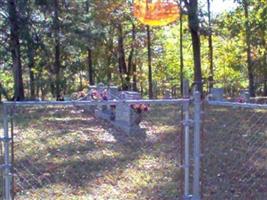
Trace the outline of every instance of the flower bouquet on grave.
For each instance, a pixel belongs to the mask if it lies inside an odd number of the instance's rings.
[[[239,103],[245,103],[245,98],[241,96],[239,97],[235,100]]]
[[[99,91],[95,89],[94,89],[90,92],[91,94],[91,99],[97,101],[107,101],[108,99],[108,93],[107,89],[102,90],[104,91]],[[102,105],[100,110],[103,112],[107,112],[108,110],[108,109],[107,105]]]
[[[106,88],[105,90],[101,92],[94,89],[91,91],[91,99],[96,100],[108,100],[108,94]]]
[[[131,105],[131,117],[133,121],[136,125],[139,125],[142,120],[143,116],[142,114],[145,112],[148,112],[149,110],[149,105],[143,104],[135,104]]]

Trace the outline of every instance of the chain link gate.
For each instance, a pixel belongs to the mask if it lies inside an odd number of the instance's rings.
[[[213,101],[209,101],[205,108],[205,118],[204,141],[202,163],[202,169],[203,199],[223,199],[236,199],[249,200],[253,199],[262,200],[266,199],[267,193],[266,187],[267,173],[267,116],[267,104],[257,104]]]
[[[4,151],[1,167],[3,174],[2,196],[4,200],[15,199],[49,199],[53,198],[62,199],[72,199],[77,196],[83,199],[92,199],[109,189],[111,193],[107,194],[117,199],[183,199],[200,199],[199,178],[200,154],[199,150],[200,146],[200,95],[196,93],[194,107],[192,110],[189,99],[167,100],[148,100],[108,101],[94,102],[90,101],[52,102],[5,102],[3,106],[4,132],[1,141]],[[140,130],[144,130],[134,136],[127,134],[117,128],[108,120],[96,119],[93,110],[100,106],[116,106],[120,104],[126,104],[130,107],[134,104],[141,104],[149,106],[149,111],[142,114],[142,120],[140,124]],[[183,126],[183,133],[178,136],[179,130]],[[184,119],[180,118],[182,109],[184,114]],[[194,151],[191,158],[191,149],[194,145]],[[120,182],[129,184],[121,187]],[[122,188],[125,193],[117,194]],[[192,126],[196,127],[192,139],[193,133]],[[144,187],[137,189],[138,184]],[[185,142],[180,141],[182,135]],[[184,142],[184,147],[178,146]],[[193,174],[194,179],[190,180]],[[102,198],[107,199],[108,195]],[[94,188],[98,184],[98,189]]]

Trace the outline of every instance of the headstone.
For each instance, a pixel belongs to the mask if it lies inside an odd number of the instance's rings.
[[[244,101],[245,102],[249,102],[250,100],[250,95],[249,90],[240,90],[240,96]]]
[[[142,113],[138,113],[133,109],[132,109],[131,105],[125,103],[121,103],[116,105],[115,116],[115,122],[113,123],[116,127],[120,128],[126,132],[126,133],[131,134],[142,130],[139,125],[140,122],[142,117]],[[123,91],[125,92],[121,92],[120,97],[121,100],[136,100],[141,99],[141,94],[137,92],[127,91]]]
[[[95,89],[97,89],[97,86],[93,85],[89,85],[88,89],[90,90],[88,91]]]
[[[106,94],[105,99],[102,100],[110,100],[117,99],[119,94],[118,87],[114,86],[109,86],[111,87],[106,86],[102,83],[99,83],[96,89],[99,93],[103,95],[105,92]],[[114,110],[112,106],[102,105],[98,105],[95,111],[96,116],[103,119],[110,120],[114,120]]]
[[[211,100],[219,101],[223,101],[224,99],[224,95],[223,97],[224,93],[224,89],[222,88],[212,88],[211,91],[211,95],[210,93],[211,97],[210,95]]]
[[[134,110],[131,106],[131,105],[121,102],[123,103],[116,104],[116,106],[112,106],[100,105],[96,107],[95,112],[96,117],[103,119],[108,120],[116,127],[120,128],[121,129],[127,133],[130,134],[142,131],[143,129],[140,128],[139,124],[141,120],[142,116],[142,113],[139,113]],[[135,100],[142,99],[141,94],[137,92],[129,91],[127,91],[119,92],[118,87],[114,86],[113,86],[108,87],[101,83],[96,86],[90,86],[91,91],[92,90],[97,90],[99,94],[100,93],[107,92],[107,96],[108,96],[107,100],[111,100],[115,99],[122,100]]]
[[[119,95],[119,91],[117,86],[111,86],[109,87],[108,88],[108,94],[109,100],[113,99],[117,99]]]
[[[119,94],[119,98],[123,100],[137,100],[141,99],[141,94],[139,92],[129,91],[124,91]]]

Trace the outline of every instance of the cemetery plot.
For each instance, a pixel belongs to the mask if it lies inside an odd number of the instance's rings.
[[[17,108],[14,118],[14,154],[15,158],[14,167],[14,194],[16,199],[109,199],[171,199],[177,199],[182,193],[182,188],[178,187],[182,170],[180,163],[178,143],[180,107],[176,105],[160,106],[155,105],[150,107],[150,111],[146,113],[140,125],[145,131],[140,134],[127,134],[107,121],[97,118],[81,107],[72,107],[52,106],[45,108]]]

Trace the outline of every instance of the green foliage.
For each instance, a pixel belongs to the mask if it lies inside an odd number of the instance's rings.
[[[119,71],[118,56],[118,25],[122,24],[126,66],[128,66],[132,48],[134,48],[133,61],[136,66],[137,87],[143,94],[147,93],[148,72],[147,59],[147,40],[145,27],[135,20],[131,14],[130,2],[120,0],[104,1],[93,0],[73,1],[59,1],[60,45],[61,72],[60,72],[62,89],[66,95],[88,86],[88,47],[92,50],[93,71],[96,82],[101,82],[121,85],[121,75]],[[23,68],[23,73],[26,95],[29,96],[30,81],[29,67],[31,54],[34,62],[33,70],[36,96],[44,98],[51,98],[56,77],[54,69],[55,57],[55,30],[53,18],[54,13],[53,9],[54,1],[48,0],[38,0],[32,1],[20,0],[17,5],[19,14],[21,49],[21,56]],[[242,1],[239,1],[240,5],[237,9],[220,15],[212,19],[212,30],[213,36],[215,76],[216,86],[239,89],[247,87],[246,47],[245,42],[245,20]],[[180,87],[179,22],[165,27],[151,29],[152,45],[152,57],[153,79],[159,90],[175,88]],[[253,72],[256,78],[256,86],[260,91],[263,87],[263,83],[267,80],[266,64],[267,10],[267,4],[265,0],[249,0],[250,12],[249,22],[252,30]],[[9,28],[7,6],[7,1],[2,1],[0,8],[0,81],[12,96],[13,82],[11,57],[9,43]],[[201,53],[203,77],[207,79],[209,75],[209,53],[207,37],[210,31],[206,26],[206,13],[202,10],[206,7],[205,3],[201,7]],[[187,23],[183,23],[183,31],[184,35],[183,42],[185,72],[185,77],[193,81],[194,77],[194,66],[192,52],[191,38]],[[134,42],[132,38],[132,27],[133,23],[137,29]],[[187,22],[186,14],[182,21]],[[131,74],[131,83],[133,74]]]

